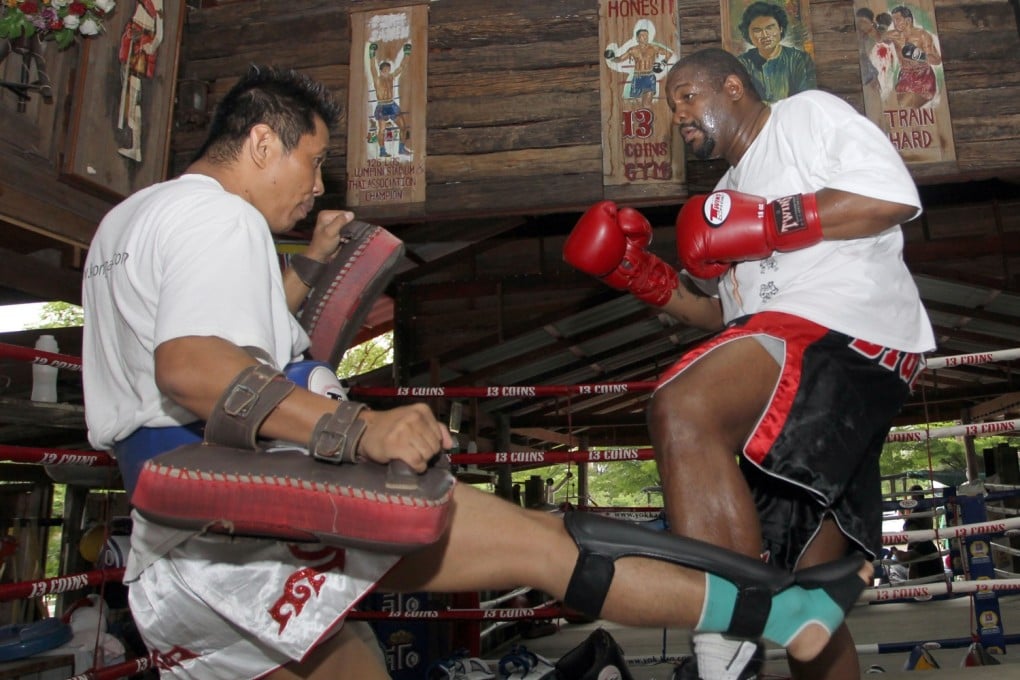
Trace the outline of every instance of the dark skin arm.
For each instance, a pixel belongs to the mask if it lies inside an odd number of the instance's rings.
[[[210,336],[186,336],[162,343],[155,350],[156,383],[162,393],[204,420],[208,418],[220,396],[241,370],[256,362],[245,350],[221,338]],[[359,445],[358,454],[380,463],[396,459],[403,460],[418,472],[424,472],[427,463],[440,449],[452,447],[451,436],[445,426],[437,422],[426,404],[418,403],[387,410],[364,411],[358,416],[368,424]],[[259,430],[260,436],[285,440],[304,445],[308,442],[316,423],[321,416],[336,410],[336,403],[330,398],[299,388],[293,391],[267,419]]]
[[[816,193],[818,212],[825,240],[847,240],[872,236],[911,219],[918,210],[913,206],[890,202],[839,190],[825,188]]]
[[[825,240],[848,240],[876,235],[913,217],[918,210],[913,206],[885,201],[835,189],[821,189],[816,195],[819,216]],[[721,305],[718,299],[707,296],[695,287],[685,276],[681,275],[681,283],[671,300],[661,307],[663,311],[686,325],[709,330],[720,330],[723,325]]]
[[[680,283],[670,300],[659,309],[686,325],[707,330],[718,330],[723,327],[722,310],[719,299],[705,294],[698,289],[687,276],[680,274]]]

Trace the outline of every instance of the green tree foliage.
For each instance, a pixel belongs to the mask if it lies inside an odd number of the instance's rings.
[[[62,534],[62,527],[51,527],[48,534],[48,543],[46,552],[45,577],[54,577],[60,575],[60,561]],[[64,511],[66,491],[66,486],[62,484],[55,484],[52,503],[51,517],[60,518],[64,516]]]
[[[660,506],[662,502],[661,493],[648,491],[648,487],[657,487],[660,482],[654,461],[621,461],[619,462],[590,463],[588,467],[588,487],[591,504],[602,507],[623,507]],[[537,475],[543,479],[552,478],[556,487],[571,471],[574,476],[555,493],[556,503],[567,501],[576,504],[578,500],[577,465],[560,464],[516,472],[512,476],[513,482],[523,485],[530,476]]]
[[[35,322],[26,324],[26,329],[49,329],[75,327],[83,326],[84,316],[82,307],[67,302],[53,301],[45,304],[40,311],[40,318]]]
[[[944,437],[924,441],[887,443],[883,448],[881,463],[882,475],[888,475],[910,470],[951,470],[966,471],[966,449],[961,437]],[[1003,443],[1016,447],[1020,441],[1020,437],[1000,435],[974,438],[974,449],[979,457],[985,449],[992,449]],[[931,424],[932,429],[955,426],[960,423],[955,422],[940,422]],[[911,426],[905,430],[919,430],[919,426]]]
[[[589,463],[588,484],[592,504],[603,507],[626,507],[661,506],[663,501],[661,493],[649,490],[662,484],[654,460]],[[889,443],[883,449],[880,462],[882,476],[891,476],[909,472],[954,471],[964,475],[966,469],[966,450],[960,438],[941,438],[927,441]],[[569,501],[576,504],[578,491],[576,465],[563,464],[513,472],[513,482],[521,484],[522,488],[529,477],[537,475],[544,479],[551,478],[558,484],[570,470],[575,474],[556,494],[556,502]],[[975,439],[975,449],[979,457],[985,449],[995,448],[1001,443],[1018,446],[1018,437],[992,436]],[[938,423],[932,427],[950,426],[956,423]]]
[[[387,332],[347,350],[339,363],[336,374],[341,378],[350,378],[393,363],[393,332]]]

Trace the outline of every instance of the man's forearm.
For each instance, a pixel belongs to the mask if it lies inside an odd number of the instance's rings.
[[[676,288],[672,297],[666,304],[661,306],[662,311],[686,325],[707,330],[720,330],[723,326],[722,310],[720,301],[716,298],[708,296],[698,289],[687,276],[680,275],[680,285]]]

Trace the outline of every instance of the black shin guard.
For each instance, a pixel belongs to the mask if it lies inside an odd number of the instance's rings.
[[[810,588],[824,588],[829,597],[846,611],[854,604],[864,584],[856,575],[861,563],[860,557],[851,557],[794,574],[765,564],[758,560],[705,542],[647,529],[638,525],[582,512],[569,512],[564,517],[566,529],[578,547],[579,555],[563,601],[566,606],[594,618],[599,616],[615,572],[614,562],[621,557],[632,556],[654,559],[714,574],[732,583],[738,591],[730,628],[726,633],[737,637],[756,638],[760,636],[768,619],[774,595],[794,585]]]
[[[766,619],[770,605],[771,595],[793,584],[795,579],[791,573],[765,565],[761,561],[700,541],[649,529],[634,524],[582,512],[569,512],[564,517],[566,528],[579,549],[578,559],[565,595],[564,604],[592,617],[598,617],[614,575],[616,559],[628,556],[650,558],[719,575],[735,584],[739,590],[738,607],[750,614],[763,609]],[[765,619],[759,614],[751,618],[761,618],[763,627]]]

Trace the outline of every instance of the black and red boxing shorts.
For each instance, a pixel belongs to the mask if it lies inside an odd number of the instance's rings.
[[[662,376],[661,386],[718,347],[741,338],[755,338],[774,357],[781,368],[778,384],[764,413],[744,444],[740,465],[753,493],[763,528],[763,554],[781,567],[792,569],[825,518],[832,515],[842,532],[863,551],[874,556],[881,547],[881,493],[879,457],[894,417],[898,414],[924,364],[921,355],[883,347],[847,336],[787,313],[765,312],[733,320],[722,332],[689,352]]]

